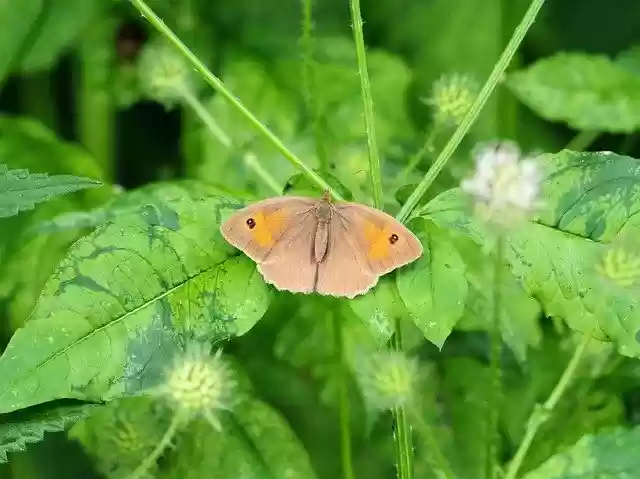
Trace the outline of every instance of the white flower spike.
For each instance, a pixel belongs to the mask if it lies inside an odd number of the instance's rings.
[[[478,212],[483,218],[506,227],[512,226],[518,221],[531,215],[539,205],[538,199],[540,192],[542,176],[536,160],[531,157],[523,157],[517,145],[512,142],[501,142],[482,147],[475,153],[476,169],[472,177],[464,180],[461,185],[461,189],[475,200]]]

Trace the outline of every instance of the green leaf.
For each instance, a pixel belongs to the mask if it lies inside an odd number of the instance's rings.
[[[543,191],[544,207],[539,216],[538,222],[525,224],[508,235],[506,258],[512,269],[513,274],[520,278],[528,294],[538,299],[547,315],[564,319],[574,330],[590,333],[596,328],[595,333],[599,338],[613,340],[622,354],[635,357],[640,356],[640,310],[637,304],[638,295],[636,289],[620,287],[602,274],[599,268],[607,254],[619,247],[613,243],[609,246],[601,242],[611,242],[621,236],[637,236],[636,214],[639,209],[637,178],[640,162],[633,158],[607,153],[579,153],[563,151],[556,154],[542,155],[539,159],[547,168]],[[457,229],[481,245],[492,234],[471,215],[468,200],[457,189],[440,195],[422,209],[421,214],[442,226]],[[632,264],[618,267],[631,269]]]
[[[424,252],[421,258],[399,272],[397,278],[398,290],[415,324],[420,328],[427,339],[440,348],[464,312],[468,289],[465,264],[455,246],[438,226],[429,222],[423,222],[424,228],[422,232],[417,234],[423,244]]]
[[[539,61],[529,68],[513,73],[509,78],[507,84],[520,100],[545,119],[556,121],[563,121],[575,129],[601,131],[615,133],[630,133],[640,128],[640,77],[603,56],[590,55],[574,53],[560,53]]]
[[[31,174],[26,170],[8,170],[6,165],[0,165],[0,218],[16,215],[21,211],[33,209],[36,203],[48,201],[54,197],[74,192],[86,188],[102,186],[101,182],[94,180],[66,175],[50,176],[43,174]]]
[[[602,434],[584,437],[568,450],[554,456],[537,469],[525,475],[523,479],[556,479],[634,477],[640,469],[640,427],[628,430],[618,430]]]
[[[233,419],[225,420],[223,432],[219,432],[203,421],[195,423],[179,439],[179,447],[168,456],[168,466],[158,477],[162,479],[199,479],[203,477],[240,477],[248,479],[273,479],[290,478],[311,479],[316,477],[307,454],[300,442],[283,418],[267,404],[255,399],[247,399],[234,409]]]
[[[208,197],[199,201],[185,200],[152,205],[103,225],[75,244],[46,285],[34,312],[24,328],[16,332],[0,360],[0,412],[6,412],[62,397],[107,399],[132,394],[154,381],[163,370],[167,358],[175,349],[177,329],[184,328],[197,335],[212,338],[244,332],[264,314],[267,301],[264,294],[257,292],[255,303],[248,306],[241,295],[225,298],[224,317],[217,316],[216,295],[210,285],[224,283],[227,274],[236,274],[235,266],[224,270],[224,261],[236,252],[220,235],[218,226],[223,215],[239,206],[222,197]]]
[[[43,4],[43,0],[27,0],[19,2],[2,2],[0,5],[0,17],[2,20],[2,28],[0,28],[0,82],[2,82],[11,71],[17,62],[21,60],[21,55],[25,52],[33,30],[39,28],[41,22],[46,13]]]
[[[542,195],[544,199],[544,207],[539,219],[540,223],[563,231],[599,242],[612,240],[626,223],[640,210],[640,160],[633,158],[608,152],[576,152],[564,150],[558,153],[540,155],[539,162],[544,166],[546,178]]]
[[[368,328],[372,335],[382,347],[391,337],[395,329],[395,319],[404,315],[406,310],[398,293],[393,277],[388,275],[381,278],[376,286],[366,294],[357,297],[347,302],[352,311],[359,317]]]
[[[86,417],[95,406],[84,404],[62,405],[58,404],[35,407],[31,409],[1,416],[0,421],[0,463],[8,462],[7,453],[26,451],[27,445],[43,441],[45,432],[56,432],[63,431],[68,425]]]
[[[635,45],[628,49],[621,52],[617,55],[615,60],[617,65],[622,67],[640,77],[640,45]]]

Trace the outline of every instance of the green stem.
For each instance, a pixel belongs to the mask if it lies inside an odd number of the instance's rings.
[[[374,206],[380,208],[382,204],[382,190],[380,164],[375,128],[375,122],[373,108],[373,103],[368,73],[364,41],[362,28],[363,24],[360,9],[360,0],[350,0],[352,28],[353,28],[359,77],[360,77],[361,91],[364,107],[365,126],[366,130],[369,153],[370,173],[371,177]]]
[[[181,93],[185,101],[206,127],[213,137],[221,143],[225,148],[232,148],[232,141],[231,139],[218,124],[203,104],[187,88],[183,88]]]
[[[487,427],[488,446],[487,457],[487,468],[486,475],[487,479],[494,479],[498,464],[499,445],[500,441],[499,426],[499,415],[502,405],[502,378],[501,359],[502,349],[501,326],[501,295],[502,273],[504,253],[504,239],[499,236],[494,255],[493,315],[493,319],[490,329],[490,373],[492,381],[490,397],[488,402]]]
[[[252,152],[247,152],[244,156],[244,161],[248,168],[254,171],[255,173],[263,182],[266,185],[273,191],[275,195],[282,195],[282,187],[275,179],[259,162],[256,155]]]
[[[170,424],[164,435],[154,449],[134,471],[129,477],[129,479],[137,479],[143,476],[148,469],[154,464],[164,451],[170,444],[182,420],[182,415],[179,413],[175,413]]]
[[[304,100],[309,110],[313,126],[315,141],[316,154],[318,158],[321,172],[327,172],[329,165],[327,155],[324,146],[322,127],[320,115],[320,96],[322,89],[317,88],[316,75],[316,65],[314,52],[313,29],[313,9],[312,0],[302,0],[303,13],[302,24],[302,36],[301,40],[303,49],[303,67],[302,72]]]
[[[519,25],[515,30],[508,44],[469,111],[423,179],[402,207],[396,218],[400,221],[406,221],[417,204],[436,178],[458,146],[478,116],[491,94],[502,77],[511,60],[515,54],[525,35],[533,23],[545,0],[532,0],[530,5]]]
[[[573,377],[591,339],[594,332],[591,330],[583,334],[582,339],[571,358],[558,382],[552,391],[549,397],[542,406],[538,405],[531,415],[527,423],[524,437],[507,469],[504,479],[515,479],[525,457],[539,428],[548,420],[555,407],[565,392]]]
[[[348,389],[348,369],[344,352],[342,324],[340,316],[334,312],[331,312],[334,336],[334,345],[336,357],[339,388],[339,412],[341,440],[340,442],[342,469],[342,475],[343,479],[354,479],[352,460],[350,421],[350,409]]]
[[[323,190],[327,190],[337,200],[344,200],[335,190],[297,156],[287,148],[281,140],[266,126],[257,119],[223,84],[180,40],[166,25],[146,4],[143,0],[130,0],[134,6],[149,22],[161,34],[178,50],[207,83],[245,118],[268,141],[292,164],[296,167],[313,183]]]
[[[442,477],[445,479],[455,479],[456,477],[448,461],[442,451],[438,443],[432,426],[424,419],[424,415],[418,410],[411,401],[406,408],[411,417],[412,423],[416,425],[419,434],[424,440],[426,447],[426,451],[432,463],[432,467],[436,473],[433,477]]]
[[[36,118],[54,132],[59,132],[55,95],[53,91],[52,78],[52,74],[49,70],[31,73],[22,77],[19,84],[20,104],[23,114]]]
[[[425,155],[425,154],[433,152],[434,148],[434,142],[438,132],[438,126],[436,123],[431,130],[420,150],[412,156],[406,166],[400,173],[398,177],[398,187],[403,186],[411,173],[418,165]]]
[[[412,463],[413,457],[413,449],[411,432],[406,412],[404,407],[398,407],[393,410],[396,428],[395,433],[397,457],[397,475],[398,479],[411,479],[413,474],[413,467]],[[403,341],[401,327],[401,318],[396,315],[395,322],[395,333],[393,339],[393,347],[395,351],[403,352]]]
[[[596,131],[590,131],[586,130],[578,133],[567,145],[564,149],[575,151],[582,151],[589,147],[598,137],[601,133]]]

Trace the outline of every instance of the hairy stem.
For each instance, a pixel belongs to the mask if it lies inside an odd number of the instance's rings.
[[[339,404],[340,434],[341,438],[340,443],[342,470],[342,479],[355,479],[352,462],[350,411],[348,388],[348,369],[344,352],[342,322],[340,316],[334,312],[331,312],[333,330],[334,334],[334,346],[336,357],[339,386]]]
[[[491,94],[502,77],[511,60],[515,54],[525,35],[533,23],[545,0],[533,0],[523,18],[511,37],[509,42],[475,101],[454,133],[420,183],[402,207],[396,218],[400,221],[406,221],[417,204],[436,178],[458,146],[478,116]]]
[[[164,435],[154,449],[134,471],[129,477],[128,479],[137,479],[143,476],[148,469],[155,463],[164,451],[170,444],[182,420],[182,415],[179,413],[175,413],[170,424]]]
[[[410,426],[405,408],[401,406],[394,409],[393,412],[395,427],[395,434],[397,458],[397,479],[411,479],[413,475],[413,447]],[[401,319],[398,315],[395,320],[395,333],[393,339],[393,349],[399,352],[403,352],[403,341],[401,329]]]
[[[582,339],[573,354],[558,382],[552,391],[549,397],[542,406],[537,406],[528,420],[523,440],[520,444],[505,474],[504,479],[515,479],[525,457],[532,443],[539,428],[548,420],[557,404],[565,392],[573,377],[591,339],[592,339],[593,331],[584,332]]]
[[[367,67],[366,55],[362,28],[363,24],[360,9],[360,0],[350,0],[352,28],[353,28],[359,77],[360,77],[362,100],[363,98],[365,124],[369,153],[370,174],[371,178],[374,204],[375,207],[380,208],[382,204],[382,192],[380,163],[375,130],[375,122],[373,108],[373,103]]]
[[[501,359],[502,349],[501,326],[501,294],[502,272],[504,252],[504,239],[500,236],[497,241],[496,250],[494,255],[493,314],[493,319],[490,328],[490,370],[491,382],[490,395],[488,403],[487,426],[488,447],[487,456],[487,468],[486,475],[487,479],[494,479],[498,465],[499,443],[500,438],[499,429],[499,415],[502,405],[502,378]]]
[[[284,144],[269,128],[258,120],[223,84],[180,40],[166,25],[147,5],[143,0],[130,0],[133,5],[149,22],[162,35],[178,50],[207,83],[246,119],[250,122],[253,127],[283,155],[286,159],[303,173],[309,180],[320,188],[328,191],[337,200],[343,199],[332,187],[297,156],[287,148]]]

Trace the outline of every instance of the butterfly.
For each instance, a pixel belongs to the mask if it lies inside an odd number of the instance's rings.
[[[379,210],[359,203],[333,202],[326,191],[321,199],[304,197],[286,196],[267,199],[238,210],[221,225],[221,232],[226,241],[240,250],[257,263],[257,267],[266,282],[272,284],[278,289],[298,293],[312,293],[351,298],[365,293],[377,284],[379,277],[416,260],[422,255],[423,249],[419,240],[411,231],[391,216]]]

